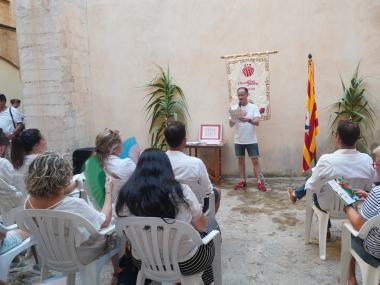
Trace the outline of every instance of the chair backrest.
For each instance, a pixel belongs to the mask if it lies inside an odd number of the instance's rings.
[[[332,190],[330,185],[327,183],[323,186],[328,192],[329,198],[331,202],[330,203],[330,209],[323,209],[327,211],[328,211],[330,216],[334,218],[334,217],[339,218],[345,218],[346,216],[344,212],[343,211],[344,205],[345,207],[343,200]],[[372,180],[367,178],[348,178],[344,177],[350,182],[350,185],[355,189],[357,189],[370,190],[372,185]]]
[[[44,264],[51,269],[61,272],[69,272],[78,271],[78,267],[82,264],[78,258],[76,248],[79,244],[81,239],[80,231],[86,230],[90,234],[94,234],[99,232],[85,219],[78,215],[62,211],[50,210],[41,210],[29,209],[23,211],[18,215],[17,220],[18,226],[31,234],[36,239],[37,243],[38,251]]]
[[[177,179],[176,177],[176,180],[183,184],[187,184],[196,196],[200,204],[204,204],[205,193],[204,189],[201,188],[201,185],[200,185],[198,180],[186,179]]]
[[[364,223],[360,230],[358,235],[361,239],[365,239],[370,231],[375,227],[380,227],[380,214],[378,214],[378,215],[370,219]]]
[[[0,211],[3,217],[4,222],[8,224],[14,223],[14,221],[11,216],[11,214],[12,210],[21,206],[22,206],[25,199],[26,198],[23,193],[19,191],[13,186],[7,183],[7,182],[0,178]]]
[[[117,231],[124,234],[131,243],[132,248],[142,260],[142,269],[147,277],[157,281],[175,281],[179,279],[180,273],[178,262],[178,254],[182,238],[191,239],[195,246],[199,246],[203,243],[198,232],[192,226],[181,221],[168,219],[164,220],[160,218],[144,217],[127,217],[123,218],[119,218],[116,224]]]

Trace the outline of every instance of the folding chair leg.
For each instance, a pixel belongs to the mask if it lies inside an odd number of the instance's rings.
[[[221,267],[222,269],[221,262],[221,237],[219,234],[214,240],[215,250],[215,254],[214,259],[212,265],[214,280],[214,284],[217,285],[222,285],[222,272]]]
[[[379,281],[379,270],[371,266],[366,264],[366,265],[362,270],[363,285],[378,285]]]
[[[76,275],[75,273],[71,273],[67,275],[67,285],[75,285],[75,279]]]
[[[84,267],[80,268],[80,274],[81,284],[84,285],[94,285],[98,284],[96,268],[95,262],[90,264]]]
[[[1,266],[0,267],[0,280],[2,280],[6,281],[10,266],[10,262],[3,262],[5,261],[0,259]]]
[[[342,234],[341,255],[341,265],[340,284],[346,285],[348,281],[349,269],[350,263],[352,258],[353,258],[350,252],[351,244],[351,235],[347,228],[346,228],[343,223],[342,228]]]
[[[307,204],[306,209],[305,226],[305,244],[307,244],[310,242],[311,224],[312,226],[313,212],[314,212],[311,205],[309,207]]]
[[[136,281],[136,285],[144,285],[145,281],[145,277],[141,270],[138,272],[137,280]]]
[[[326,241],[327,229],[328,225],[329,215],[322,213],[324,214],[320,213],[322,214],[318,214],[319,226],[319,245],[320,259],[322,260],[326,260]]]
[[[41,272],[40,279],[41,277],[41,282],[47,278],[48,276],[48,267],[44,264],[42,264],[41,267]]]

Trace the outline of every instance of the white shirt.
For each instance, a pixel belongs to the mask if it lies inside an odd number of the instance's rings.
[[[318,197],[318,201],[322,209],[330,209],[330,193],[323,187],[328,181],[339,177],[368,179],[370,183],[375,178],[375,171],[372,165],[372,159],[369,155],[360,152],[355,149],[339,149],[333,153],[322,155],[318,161],[316,166],[312,169],[312,175],[306,182],[305,189],[319,192]]]
[[[178,151],[172,151],[170,150],[166,152],[168,156],[172,166],[175,177],[175,179],[181,183],[188,185],[197,197],[199,202],[203,205],[203,200],[207,194],[211,193],[213,187],[208,174],[207,169],[202,160],[198,158],[186,155],[185,153]]]
[[[25,194],[26,197],[27,193],[25,182],[25,178],[28,173],[29,167],[32,162],[38,155],[39,154],[28,154],[30,155],[25,155],[23,165],[18,169],[14,170],[13,184],[17,189]]]
[[[122,159],[119,157],[114,155],[110,155],[106,162],[105,161],[106,171],[114,174],[118,176],[118,178],[124,181],[127,181],[130,177],[134,171],[136,167],[135,163],[129,158]]]
[[[250,144],[257,143],[257,139],[255,126],[252,123],[248,122],[243,122],[239,120],[239,121],[236,122],[235,127],[235,135],[234,140],[235,144]],[[260,115],[259,109],[255,104],[249,103],[247,105],[243,106],[240,107],[242,112],[242,116],[245,118],[252,119],[257,118],[261,118],[261,113]]]
[[[179,205],[179,211],[175,219],[182,221],[189,224],[193,221],[197,221],[202,215],[202,211],[201,206],[198,201],[195,195],[187,185],[181,184],[184,196],[184,198],[188,205],[182,204]],[[188,259],[196,253],[197,248],[189,238],[182,238],[179,249],[179,261],[184,261]],[[135,216],[130,213],[129,209],[125,206],[122,212],[122,216]],[[136,251],[132,247],[134,257],[138,258],[139,257]]]
[[[6,182],[9,184],[13,184],[13,178],[15,171],[12,165],[7,159],[3,158],[0,157],[0,178],[2,178]]]
[[[13,132],[15,129],[13,122],[14,121],[15,124],[21,123],[22,121],[22,117],[18,110],[12,107],[9,107],[4,110],[5,111],[0,112],[0,128],[2,128],[4,133],[7,134],[13,133]],[[13,121],[10,113],[10,109],[11,111],[13,116]]]

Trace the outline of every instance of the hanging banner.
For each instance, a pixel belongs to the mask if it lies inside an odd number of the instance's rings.
[[[249,94],[248,100],[256,105],[257,105],[264,120],[269,120],[271,112],[270,107],[270,89],[269,66],[269,54],[273,53],[277,53],[277,51],[269,52],[252,53],[224,56],[223,57],[226,61],[228,84],[228,89],[231,107],[238,105],[237,90],[240,87],[247,87]]]

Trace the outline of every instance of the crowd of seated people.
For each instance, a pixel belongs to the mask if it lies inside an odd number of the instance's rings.
[[[112,215],[114,206],[112,196],[116,188],[120,193],[117,203],[118,219],[128,215],[157,217],[177,219],[190,224],[203,236],[212,230],[219,228],[215,219],[205,216],[202,211],[203,203],[200,203],[190,187],[175,180],[173,169],[166,153],[155,149],[148,149],[142,153],[137,165],[129,158],[121,158],[122,140],[117,131],[106,129],[96,136],[94,154],[107,176],[104,193],[105,197],[103,206],[99,211],[83,199],[69,195],[78,184],[73,179],[73,173],[71,164],[63,155],[53,152],[47,152],[47,143],[41,132],[37,129],[25,129],[11,140],[0,134],[0,164],[5,166],[0,169],[0,177],[10,184],[15,186],[20,197],[21,204],[26,209],[47,209],[64,211],[76,214],[87,219],[94,227],[99,230],[115,222]],[[189,241],[183,241],[180,254],[180,267],[183,275],[189,275],[204,271],[203,278],[205,284],[211,284],[213,280],[211,265],[214,257],[214,246],[212,242],[205,246],[194,248]],[[101,236],[91,236],[87,233],[82,233],[79,247],[77,249],[80,260],[86,265],[110,248],[109,239],[105,239]],[[1,243],[0,254],[19,244],[29,235],[25,232],[18,230],[0,235]],[[117,258],[113,257],[114,273],[113,282],[116,277]],[[134,258],[137,268],[141,263],[138,254]],[[10,144],[10,162],[5,156]],[[114,185],[116,181],[122,182],[118,188]],[[211,186],[207,185],[207,189],[201,190],[207,192]],[[114,241],[111,245],[118,244]]]
[[[78,184],[74,181],[71,163],[59,153],[47,152],[46,140],[38,129],[25,129],[11,140],[10,162],[5,158],[10,140],[0,132],[0,177],[8,183],[15,186],[18,191],[25,192],[22,202],[26,209],[48,209],[65,211],[85,217],[97,229],[101,229],[114,222],[112,212],[116,211],[117,219],[122,219],[128,216],[155,217],[177,219],[192,225],[202,236],[214,229],[220,229],[214,218],[204,215],[205,198],[212,190],[215,194],[215,203],[219,208],[221,190],[213,187],[207,176],[207,170],[202,161],[189,157],[182,153],[186,140],[186,130],[183,124],[176,122],[168,125],[165,134],[170,150],[166,153],[156,149],[148,149],[143,151],[136,165],[130,158],[120,158],[122,147],[122,140],[117,131],[107,129],[96,136],[94,154],[107,175],[104,193],[105,197],[103,207],[98,211],[82,199],[68,195]],[[293,202],[302,197],[306,190],[321,186],[332,177],[346,174],[346,161],[359,160],[354,166],[360,173],[373,179],[375,170],[380,174],[380,148],[375,149],[376,159],[374,165],[368,155],[362,154],[356,150],[356,143],[361,134],[357,124],[348,120],[339,123],[336,140],[339,150],[333,154],[323,156],[318,163],[311,177],[302,188],[300,195],[289,189],[289,198]],[[193,247],[190,242],[184,240],[179,255],[181,274],[188,275],[204,271],[202,278],[205,284],[211,284],[213,280],[212,264],[215,249],[213,243],[198,247]],[[364,222],[380,212],[379,188],[375,187],[368,195],[361,190],[357,193],[367,200],[361,213],[350,207],[346,208],[348,217],[356,229],[360,229]],[[118,242],[108,244],[111,240],[82,233],[81,244],[78,248],[79,256],[84,263],[88,263]],[[17,245],[27,237],[27,233],[18,230],[0,235],[0,253]],[[368,239],[360,242],[370,255],[380,258],[378,251],[373,249],[380,248],[379,234],[375,231]],[[132,247],[133,260],[136,267],[141,267],[141,259]],[[193,179],[200,188],[196,189],[185,183]],[[355,265],[351,265],[351,284],[356,284],[353,275]],[[112,194],[118,192],[116,205],[113,205]],[[121,185],[116,192],[114,185],[115,181],[122,181]],[[323,193],[319,194],[315,202],[322,202]],[[116,277],[117,260],[113,257],[113,263]]]

